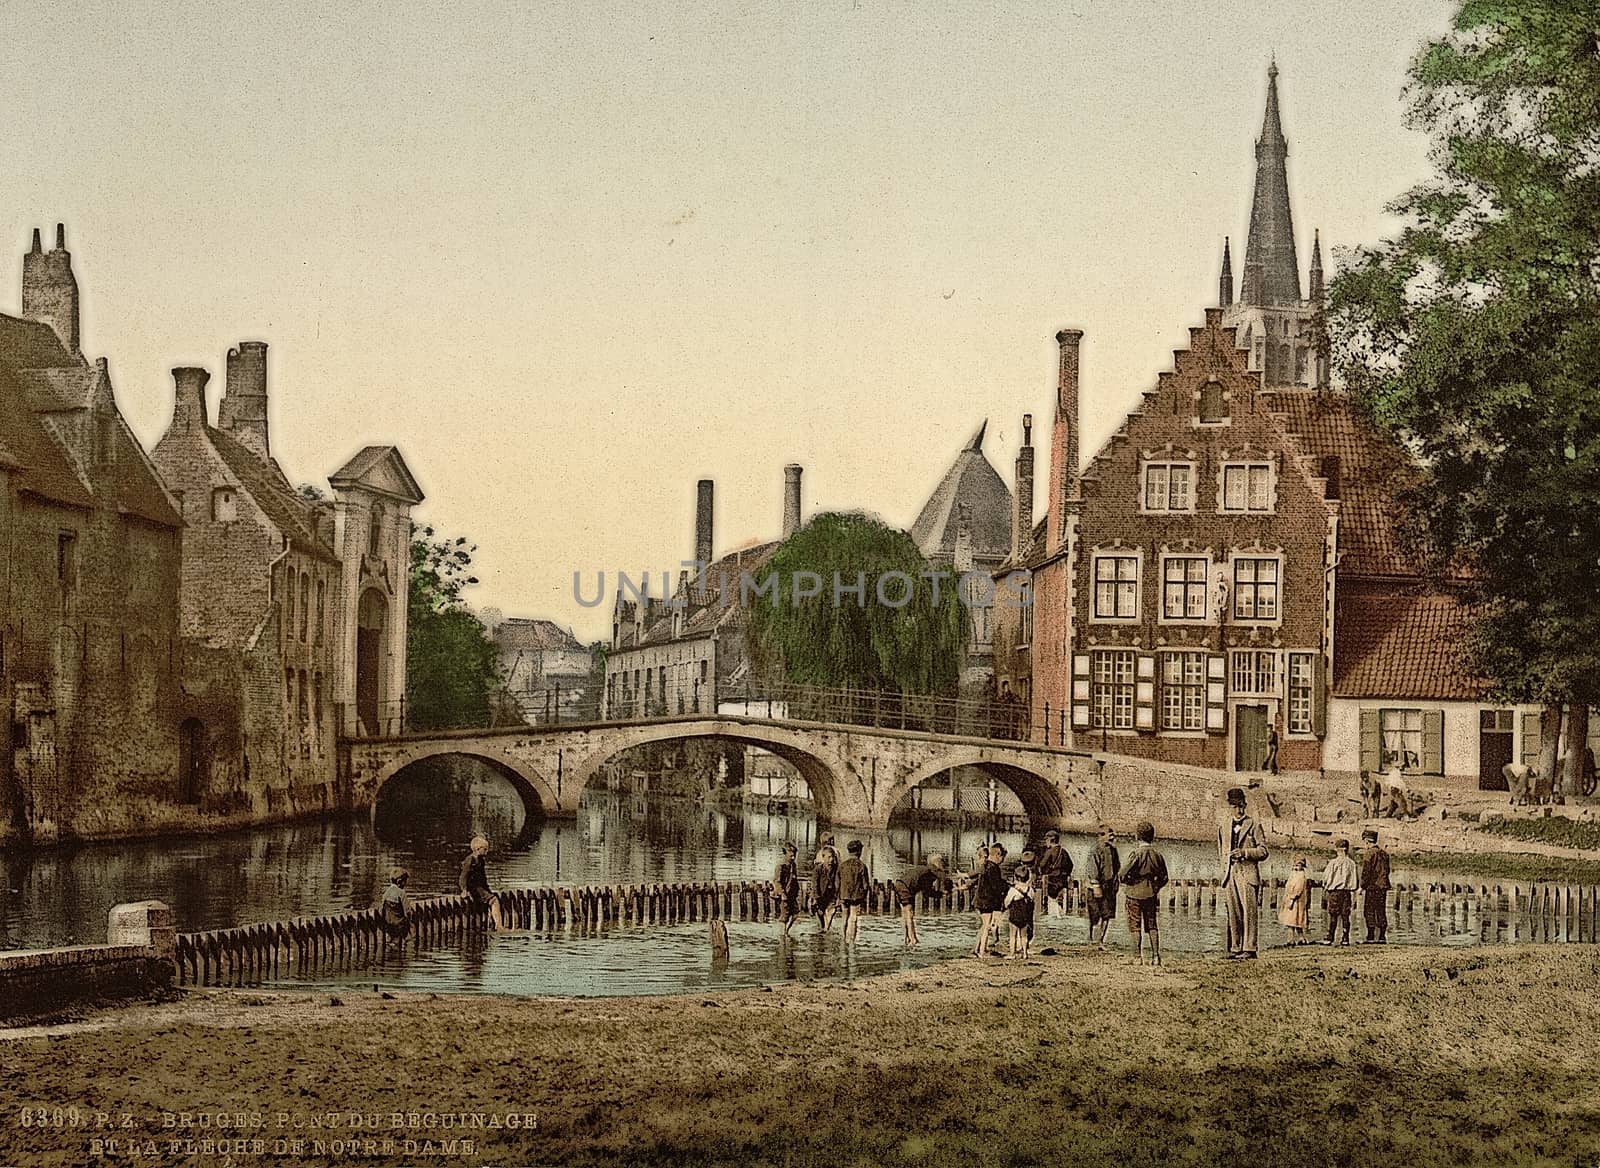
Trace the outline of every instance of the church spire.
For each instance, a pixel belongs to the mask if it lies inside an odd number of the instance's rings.
[[[1314,302],[1321,302],[1324,297],[1324,273],[1320,243],[1320,231],[1316,230],[1314,234],[1313,250],[1309,270],[1309,297]]]
[[[1245,261],[1245,274],[1240,298],[1244,303],[1261,306],[1299,304],[1300,287],[1286,170],[1287,145],[1281,127],[1277,86],[1278,70],[1274,60],[1269,66],[1267,99],[1261,134],[1256,144],[1257,169]]]
[[[1224,247],[1219,284],[1219,306],[1226,308],[1232,305],[1234,288],[1229,239],[1225,236]]]

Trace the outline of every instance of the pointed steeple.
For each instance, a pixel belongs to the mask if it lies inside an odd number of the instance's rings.
[[[1324,274],[1320,244],[1320,231],[1316,230],[1314,234],[1314,241],[1309,273],[1309,297],[1314,302],[1320,303],[1324,298]]]
[[[1261,306],[1299,304],[1300,287],[1286,170],[1287,145],[1282,132],[1277,87],[1278,70],[1274,59],[1268,70],[1268,92],[1261,135],[1256,144],[1257,169],[1245,261],[1245,275],[1240,297],[1244,303]]]
[[[1226,308],[1232,305],[1234,296],[1234,287],[1229,239],[1225,235],[1224,248],[1219,285],[1219,306]]]
[[[985,419],[971,441],[965,449],[971,451],[981,451],[986,431],[987,423],[987,419]]]

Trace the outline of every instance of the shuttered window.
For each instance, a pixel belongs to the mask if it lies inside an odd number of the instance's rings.
[[[1397,769],[1407,773],[1440,775],[1444,774],[1443,710],[1411,708],[1389,708],[1376,710],[1363,710],[1360,715],[1361,769],[1375,772]]]

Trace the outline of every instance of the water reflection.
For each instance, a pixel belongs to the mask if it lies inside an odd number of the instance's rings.
[[[410,868],[415,896],[453,892],[469,839],[480,832],[493,841],[488,873],[495,886],[769,879],[785,841],[796,842],[804,869],[817,846],[818,824],[809,817],[774,813],[598,790],[586,791],[576,822],[529,820],[513,788],[496,780],[470,783],[462,797],[442,803],[415,790],[370,816],[361,815],[214,837],[104,845],[0,858],[0,949],[102,942],[108,909],[117,902],[154,898],[170,903],[184,932],[372,906],[396,863]],[[657,993],[789,979],[849,977],[922,966],[968,952],[976,921],[963,914],[921,919],[922,950],[904,951],[897,917],[868,917],[855,950],[843,946],[840,924],[827,936],[803,919],[786,945],[773,924],[730,922],[730,961],[715,968],[705,924],[501,934],[442,951],[404,954],[381,968],[344,975],[349,983],[521,993]],[[1461,904],[1414,901],[1391,909],[1392,940],[1460,944],[1566,939],[1568,928]],[[841,846],[858,837],[875,878],[904,876],[937,850],[967,869],[974,847],[995,837],[981,827],[896,822],[887,833],[835,829]],[[1174,954],[1219,948],[1223,913],[1204,890],[1162,911],[1163,949]],[[1173,879],[1210,879],[1216,872],[1214,852],[1206,843],[1163,842]],[[1084,918],[1040,918],[1035,946],[1080,944],[1087,934]],[[1288,876],[1294,852],[1277,849],[1265,867],[1268,878]],[[1069,835],[1063,842],[1081,873],[1093,840]],[[1269,902],[1262,910],[1264,944],[1284,941]],[[1395,871],[1403,882],[1450,881],[1449,873]],[[997,836],[1015,858],[1029,842],[1022,831]],[[1324,921],[1313,908],[1313,936]],[[1111,936],[1126,944],[1120,921]]]

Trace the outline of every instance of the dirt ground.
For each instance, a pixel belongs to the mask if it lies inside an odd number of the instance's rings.
[[[1138,1164],[1317,1165],[1600,1164],[1600,951],[1589,949],[1276,949],[1254,963],[1191,959],[1157,972],[1131,965],[1129,955],[1077,950],[1024,963],[961,961],[866,982],[667,998],[562,999],[196,992],[170,1003],[111,1010],[65,1026],[0,1033],[0,1165],[645,1165],[1120,1165]],[[536,1116],[535,1126],[506,1127],[508,1114]],[[219,1128],[219,1112],[244,1125]]]

